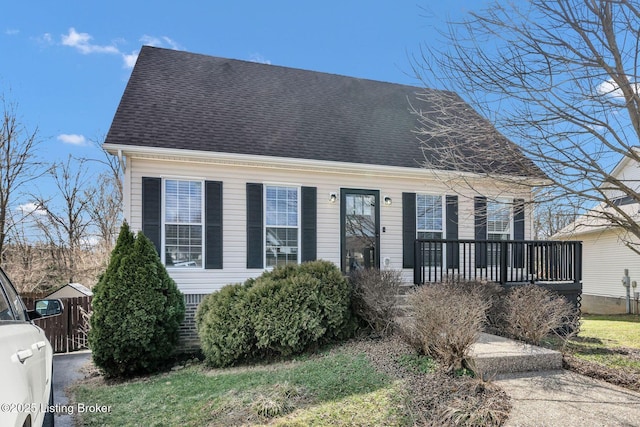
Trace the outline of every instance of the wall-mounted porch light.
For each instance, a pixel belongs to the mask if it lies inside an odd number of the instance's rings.
[[[329,195],[329,202],[333,204],[336,203],[337,199],[337,193],[333,192],[332,191]]]
[[[392,204],[392,200],[390,196],[384,196],[384,205],[389,206]]]

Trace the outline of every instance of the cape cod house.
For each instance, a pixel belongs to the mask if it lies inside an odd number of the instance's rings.
[[[478,275],[502,282],[531,280],[534,246],[508,247],[505,242],[524,242],[532,239],[531,186],[506,185],[471,170],[436,170],[424,168],[424,154],[415,132],[418,118],[409,111],[419,93],[427,104],[430,99],[461,99],[452,93],[409,86],[143,46],[141,51],[106,138],[103,149],[119,157],[124,173],[124,215],[133,230],[141,230],[153,241],[164,264],[186,298],[187,314],[182,337],[188,339],[193,327],[193,313],[203,296],[228,284],[243,281],[277,265],[320,259],[331,260],[346,273],[355,268],[374,267],[402,270],[408,283],[434,280],[444,274]],[[485,171],[491,168],[504,175],[515,159],[499,155],[509,141],[489,135],[483,143],[485,156],[472,153]],[[532,165],[528,172],[512,171],[520,180],[540,182],[542,173]],[[478,117],[471,108],[461,108],[456,114]],[[460,180],[459,189],[451,185]]]

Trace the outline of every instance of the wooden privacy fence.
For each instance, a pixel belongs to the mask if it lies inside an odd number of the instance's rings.
[[[89,316],[91,312],[91,303],[92,297],[86,295],[85,297],[65,298],[60,298],[64,306],[64,310],[62,314],[57,316],[41,319],[37,319],[33,322],[43,329],[52,346],[55,353],[71,352],[88,348],[87,334],[89,326]],[[23,296],[22,298],[28,310],[34,309],[36,299],[44,299],[31,296]]]

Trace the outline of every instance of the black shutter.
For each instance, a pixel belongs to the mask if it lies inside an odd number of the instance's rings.
[[[403,223],[403,268],[414,268],[414,248],[416,237],[416,193],[402,193]]]
[[[162,182],[162,178],[142,177],[142,232],[154,245],[159,255],[161,254],[161,220]]]
[[[487,268],[487,244],[478,242],[479,241],[487,241],[487,201],[486,197],[480,196],[476,196],[474,199],[475,233],[475,240],[477,241],[475,245],[475,260],[476,268]]]
[[[301,262],[316,260],[317,256],[317,189],[314,187],[301,187],[301,194]]]
[[[525,199],[514,199],[513,217],[514,223],[514,240],[519,241],[525,241]],[[513,258],[514,256],[514,268],[524,268],[524,243],[514,243]]]
[[[454,195],[446,195],[446,240],[458,240],[458,196]],[[455,243],[447,242],[446,246],[447,268],[452,269],[459,269],[459,243]]]
[[[223,269],[223,232],[222,228],[223,220],[223,211],[222,182],[212,181],[205,181],[205,269]]]
[[[246,183],[246,205],[247,227],[247,268],[263,268],[263,249],[264,245],[263,226],[263,188],[262,184],[250,183]]]

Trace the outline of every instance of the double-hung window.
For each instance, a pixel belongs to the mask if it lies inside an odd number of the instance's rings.
[[[435,195],[416,194],[416,225],[417,237],[420,239],[443,239],[443,197]],[[442,245],[433,243],[426,246],[423,255],[424,261],[426,266],[437,266],[442,264]]]
[[[203,268],[203,182],[194,180],[164,179],[164,235],[165,263],[168,267],[183,268]]]
[[[299,188],[295,187],[267,185],[265,193],[265,267],[269,268],[299,262]]]
[[[510,240],[511,220],[511,210],[509,204],[493,201],[487,201],[487,240]]]
[[[487,240],[494,241],[509,240],[511,236],[511,211],[510,206],[506,203],[502,203],[498,201],[487,201]],[[488,249],[488,257],[489,265],[499,265],[501,251],[499,243],[490,243]]]

